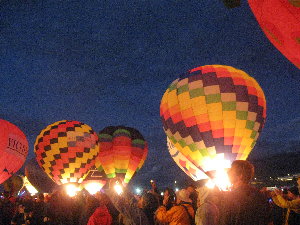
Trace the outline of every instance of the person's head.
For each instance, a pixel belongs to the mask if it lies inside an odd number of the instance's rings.
[[[191,185],[187,186],[186,190],[191,194],[195,192],[196,191],[196,187],[192,184],[189,184]]]
[[[44,201],[44,197],[43,193],[40,193],[37,197],[36,202],[43,202]]]
[[[187,202],[191,203],[192,201],[189,197],[190,193],[185,189],[182,189],[180,190],[176,193],[177,203],[178,204],[182,202]]]
[[[153,180],[150,181],[150,182],[152,189],[157,189],[157,186],[155,181]]]
[[[140,197],[140,198],[138,202],[138,207],[145,210],[151,210],[152,212],[152,209],[155,210],[158,208],[158,203],[157,199],[152,193],[146,192]]]
[[[166,188],[164,192],[164,198],[169,198],[169,202],[175,203],[176,201],[176,194],[173,189],[169,188]]]
[[[243,160],[235,160],[232,164],[230,170],[229,168],[228,174],[230,181],[233,185],[234,186],[242,184],[248,184],[253,177],[254,175],[254,167],[250,162]]]

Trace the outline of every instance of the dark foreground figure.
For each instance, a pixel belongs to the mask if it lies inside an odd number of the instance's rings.
[[[233,185],[232,191],[226,193],[222,196],[220,208],[220,225],[272,225],[271,209],[266,196],[257,189],[249,184],[250,181],[254,175],[254,168],[252,164],[247,161],[237,160],[232,163],[231,168],[228,173],[230,181]]]

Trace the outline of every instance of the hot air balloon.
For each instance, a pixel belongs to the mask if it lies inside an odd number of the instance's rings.
[[[21,188],[23,187],[23,178],[17,175],[14,175],[12,176],[3,183],[4,190],[16,196]]]
[[[252,11],[256,18],[261,28],[272,44],[289,60],[297,67],[300,69],[300,5],[299,0],[291,0],[287,1],[277,0],[248,0],[250,6]]]
[[[37,189],[37,191],[44,193],[50,193],[56,188],[57,184],[53,182],[53,180],[49,178],[42,168],[40,167],[35,158],[32,158],[32,159],[25,163],[25,175],[30,183],[31,185]]]
[[[28,143],[26,137],[22,131],[18,127],[13,124],[9,122],[4,120],[0,120],[0,184],[2,183],[10,177],[21,168],[25,161],[28,153]]]
[[[165,133],[174,146],[185,156],[188,161],[204,172],[217,170],[223,168],[229,168],[232,161],[238,159],[245,160],[254,146],[265,122],[266,116],[266,103],[264,93],[256,81],[246,73],[242,71],[229,66],[217,65],[208,65],[196,68],[189,71],[171,84],[164,94],[160,106],[160,113]]]
[[[96,167],[101,170],[103,168],[108,178],[120,178],[125,184],[128,183],[133,176],[142,166],[147,156],[148,150],[148,144],[140,133],[140,132],[133,128],[122,126],[109,126],[100,131],[99,136],[99,154],[96,160]]]
[[[45,128],[37,137],[35,143],[35,150],[36,160],[50,178],[58,184],[73,183],[81,183],[87,174],[90,168],[94,165],[96,156],[97,156],[99,151],[98,142],[98,137],[91,127],[83,123],[76,121],[63,120],[52,124]]]
[[[169,151],[170,154],[172,158],[181,169],[190,177],[195,181],[196,181],[209,178],[208,177],[208,176],[198,168],[185,157],[172,143],[169,139],[168,137],[167,139],[167,143]]]

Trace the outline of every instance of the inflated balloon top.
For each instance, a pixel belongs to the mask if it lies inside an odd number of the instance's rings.
[[[63,120],[52,124],[45,128],[36,138],[35,147],[36,160],[50,178],[58,184],[63,184],[72,182],[81,183],[90,169],[94,164],[99,151],[98,141],[98,137],[91,127],[83,123],[76,121]]]
[[[21,168],[25,161],[28,153],[28,142],[24,134],[18,127],[13,124],[9,122],[4,120],[0,120],[0,184],[2,183],[10,177]]]
[[[103,168],[108,178],[113,178],[117,177],[122,179],[126,184],[133,176],[142,166],[147,156],[148,150],[148,144],[144,139],[140,132],[133,128],[122,126],[109,126],[100,131],[99,136],[99,154],[96,160],[96,167],[100,170]]]
[[[236,159],[240,159],[245,160],[254,146],[265,122],[266,116],[266,103],[264,93],[256,81],[246,73],[242,71],[229,66],[217,65],[208,65],[193,69],[180,78],[175,80],[165,92],[161,101],[160,112],[164,130],[169,139],[176,148],[192,163],[197,167],[204,171],[216,170],[220,167],[230,167],[230,162]]]
[[[248,0],[250,6],[261,28],[272,44],[289,60],[297,67],[300,69],[300,1],[298,0]]]

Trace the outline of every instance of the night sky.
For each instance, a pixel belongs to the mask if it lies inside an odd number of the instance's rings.
[[[267,120],[257,145],[251,154],[257,157],[267,157],[268,155],[288,151],[288,146],[300,142],[300,71],[281,54],[269,41],[259,27],[246,1],[242,1],[241,8],[227,9],[220,0],[135,0],[125,1],[117,0],[101,1],[79,0],[75,1],[67,0],[1,0],[0,5],[0,49],[1,57],[0,64],[1,72],[0,79],[1,85],[0,94],[1,100],[0,117],[20,127],[26,135],[30,144],[29,159],[34,157],[33,146],[36,137],[47,125],[60,120],[77,120],[88,124],[97,132],[110,125],[123,125],[137,128],[149,143],[149,154],[143,168],[133,182],[144,183],[150,179],[156,179],[159,183],[169,182],[179,176],[186,176],[172,160],[167,150],[166,140],[159,114],[160,99],[170,83],[187,70],[201,65],[220,64],[232,66],[244,71],[256,79],[264,91],[267,102]],[[279,142],[283,147],[275,148]]]

